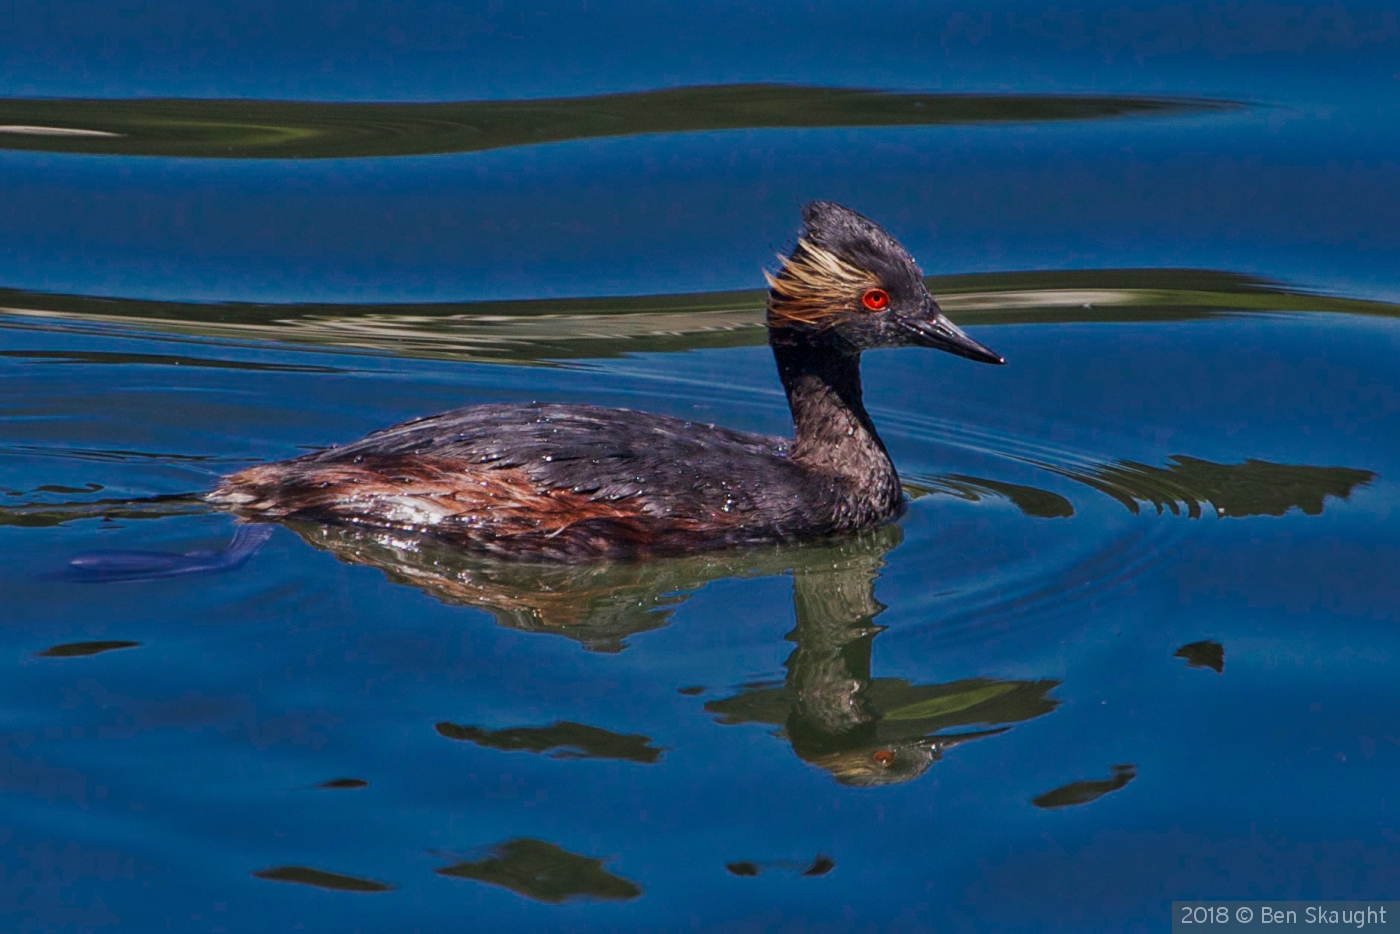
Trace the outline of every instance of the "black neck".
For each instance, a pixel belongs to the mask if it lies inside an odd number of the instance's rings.
[[[811,470],[835,475],[883,497],[899,487],[895,468],[862,403],[860,355],[839,345],[837,338],[820,335],[794,334],[784,327],[785,334],[770,333],[770,340],[795,423],[795,442],[791,457]]]

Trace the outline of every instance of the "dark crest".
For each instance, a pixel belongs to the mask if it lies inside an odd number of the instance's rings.
[[[904,247],[879,224],[850,209],[830,201],[812,201],[803,208],[803,232],[778,273],[766,276],[770,285],[769,324],[776,327],[790,326],[829,327],[849,319],[869,314],[872,309],[862,304],[862,296],[873,289],[885,290],[892,302],[891,309],[925,300],[922,272]]]

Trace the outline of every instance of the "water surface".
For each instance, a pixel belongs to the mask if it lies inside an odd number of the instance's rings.
[[[176,5],[96,10],[60,3],[15,14],[0,74],[0,142],[0,592],[5,596],[0,642],[0,928],[7,930],[1166,931],[1175,898],[1379,899],[1395,892],[1396,620],[1400,607],[1400,435],[1396,16],[1382,7],[1053,8],[680,11],[666,23],[636,8],[450,11],[363,5],[314,14],[246,2],[219,13]],[[192,496],[239,467],[353,439],[399,420],[476,402],[555,400],[639,408],[776,435],[789,430],[785,401],[763,341],[761,280],[810,197],[836,198],[882,221],[913,250],[948,314],[1011,362],[997,369],[914,348],[866,356],[866,400],[907,486],[909,509],[898,522],[849,539],[614,565],[505,565],[425,542],[302,523],[277,527],[261,547]],[[122,552],[130,564],[94,583],[74,558]]]

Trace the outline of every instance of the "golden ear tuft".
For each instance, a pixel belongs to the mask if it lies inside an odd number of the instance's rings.
[[[829,251],[804,238],[800,240],[776,275],[765,273],[770,289],[768,316],[770,326],[805,325],[819,327],[831,326],[843,315],[862,311],[862,296],[877,291],[884,293],[874,275],[848,263]]]

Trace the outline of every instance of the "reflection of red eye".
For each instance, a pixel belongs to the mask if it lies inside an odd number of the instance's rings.
[[[876,288],[866,291],[862,297],[862,302],[867,309],[874,311],[881,311],[888,307],[890,300],[889,294],[885,290]]]
[[[873,761],[885,768],[889,767],[895,762],[896,756],[891,750],[881,750],[874,753],[872,756]]]

